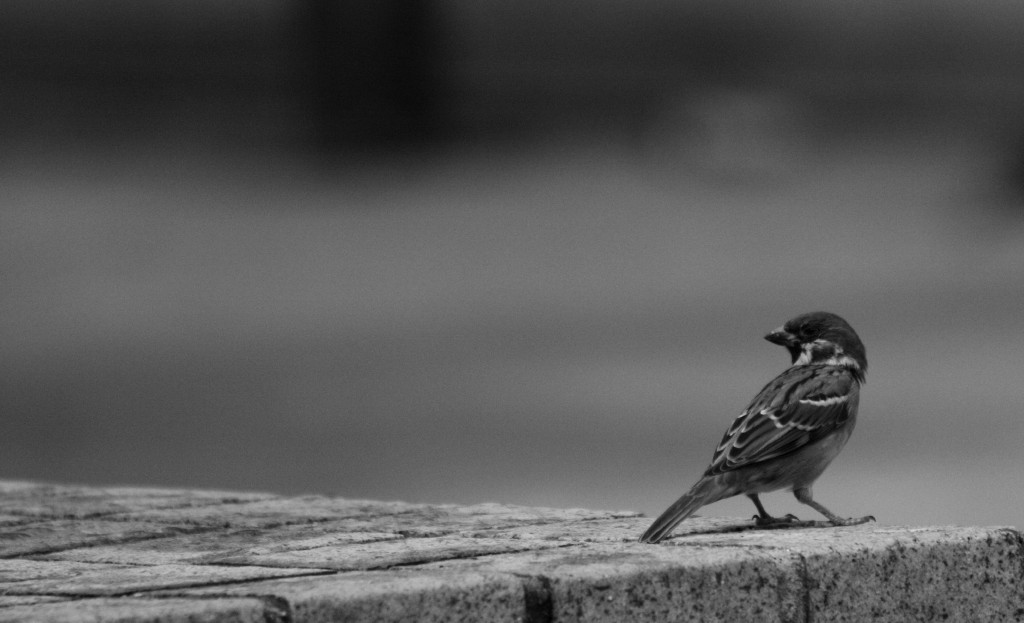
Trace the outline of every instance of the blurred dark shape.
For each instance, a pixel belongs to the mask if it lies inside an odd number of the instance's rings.
[[[279,96],[287,82],[289,58],[273,25],[285,12],[264,3],[241,6],[225,2],[127,2],[123,0],[92,0],[88,2],[9,0],[0,5],[0,78],[5,86],[0,94],[0,135],[26,144],[56,147],[103,145],[109,146],[242,144],[247,147],[295,132],[281,127],[291,122]]]
[[[544,140],[561,135],[624,136],[647,144],[651,138],[668,137],[660,153],[684,153],[692,161],[724,162],[726,170],[764,171],[781,159],[800,160],[800,134],[821,120],[835,127],[948,118],[987,119],[997,131],[1024,98],[1019,59],[1024,56],[1018,8],[998,3],[914,4],[911,8],[694,1],[637,3],[607,0],[586,4],[529,0],[519,3],[472,2],[464,0],[291,0],[283,1],[118,0],[5,0],[0,6],[0,135],[63,145],[100,140],[123,144],[310,148],[327,153],[378,147],[389,154],[450,139]]]
[[[1018,135],[1010,148],[1004,173],[1004,180],[1011,200],[1003,203],[1014,212],[1015,216],[1024,216],[1024,133],[1018,132]]]
[[[433,0],[383,0],[372,2],[356,0],[303,0],[301,4],[300,41],[304,42],[316,145],[330,153],[347,147],[392,146],[421,142],[434,136],[438,128],[440,111],[437,99],[440,76],[440,58],[438,16]]]
[[[653,3],[638,5],[613,0],[588,4],[585,8],[569,2],[534,2],[464,6],[455,15],[459,47],[455,50],[459,97],[453,104],[460,110],[456,116],[469,132],[498,137],[549,135],[553,132],[609,132],[641,137],[667,113],[675,115],[681,98],[701,98],[704,90],[756,83],[767,67],[784,62],[805,37],[792,25],[757,6],[742,10],[703,3]]]

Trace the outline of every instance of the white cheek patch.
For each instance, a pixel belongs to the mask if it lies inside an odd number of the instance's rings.
[[[829,365],[841,366],[853,368],[859,370],[860,368],[859,364],[852,358],[840,352],[823,362]]]
[[[801,345],[802,350],[800,355],[794,363],[794,365],[806,365],[815,362],[815,355],[820,355],[821,351],[826,347],[835,352],[834,347],[829,343],[818,340],[813,341],[815,342],[805,343]]]
[[[841,348],[830,342],[818,339],[813,342],[803,344],[801,353],[793,365],[822,364],[849,367],[859,370],[860,366],[855,359],[845,354]]]

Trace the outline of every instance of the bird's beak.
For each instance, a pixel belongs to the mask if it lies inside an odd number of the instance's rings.
[[[766,340],[775,344],[790,348],[798,346],[799,340],[793,334],[786,331],[781,327],[780,327],[768,333],[765,337]]]

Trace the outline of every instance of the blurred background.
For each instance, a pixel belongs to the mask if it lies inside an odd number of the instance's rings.
[[[846,316],[866,343],[870,366],[857,434],[816,487],[816,498],[841,515],[875,514],[881,523],[1024,525],[1024,417],[1024,6],[1005,0],[883,3],[625,0],[496,2],[492,0],[4,0],[0,19],[0,478],[81,483],[211,487],[429,502],[482,502],[660,511],[700,476],[725,428],[760,387],[788,364],[786,353],[761,337],[793,315],[821,308]],[[770,512],[814,516],[783,492],[765,498]],[[751,516],[747,499],[708,506],[704,514]]]

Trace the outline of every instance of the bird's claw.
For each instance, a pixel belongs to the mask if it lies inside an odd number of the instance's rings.
[[[792,514],[788,514],[782,517],[766,516],[754,515],[753,520],[758,527],[793,524],[800,521],[799,518]]]

